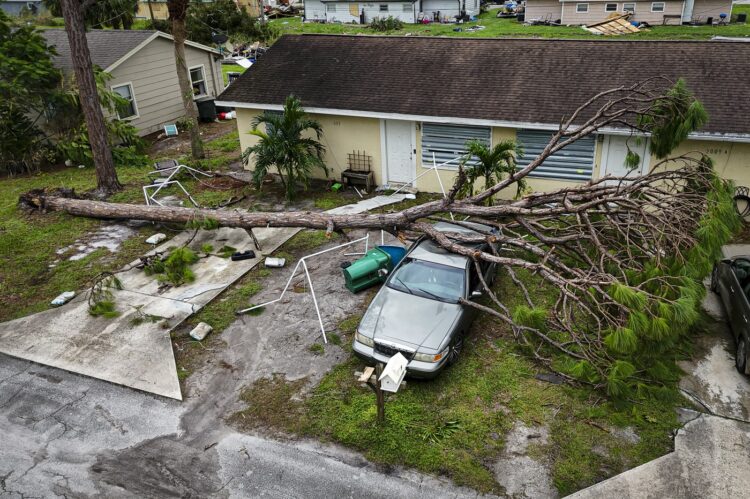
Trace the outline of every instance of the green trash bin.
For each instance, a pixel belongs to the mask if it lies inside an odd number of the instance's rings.
[[[343,269],[346,288],[355,293],[384,281],[386,276],[380,270],[392,271],[391,257],[387,252],[377,248],[370,250],[361,258],[352,263],[349,267]]]

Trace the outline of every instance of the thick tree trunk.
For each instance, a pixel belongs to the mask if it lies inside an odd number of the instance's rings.
[[[188,124],[191,141],[192,155],[194,159],[201,159],[205,157],[202,141],[198,124],[198,114],[186,61],[185,48],[184,44],[187,37],[185,21],[188,4],[188,0],[168,0],[168,6],[175,52],[176,68],[185,114]]]
[[[83,11],[79,0],[61,0],[61,8],[69,41],[71,55],[83,113],[87,125],[89,138],[97,177],[97,187],[101,194],[107,195],[122,189],[117,177],[107,132],[104,116],[100,104],[89,51],[87,44]]]
[[[155,20],[151,0],[147,0],[147,3],[150,17],[152,24],[153,24]]]

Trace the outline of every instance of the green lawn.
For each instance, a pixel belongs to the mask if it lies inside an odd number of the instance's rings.
[[[454,36],[475,38],[496,37],[568,38],[600,38],[600,36],[589,33],[578,26],[527,26],[512,19],[497,19],[494,12],[489,12],[481,15],[478,22],[461,24],[462,31],[458,32],[454,31],[459,25],[442,25],[438,24],[420,25],[405,25],[403,29],[384,33],[390,35]],[[750,25],[733,24],[728,26],[657,26],[632,35],[627,35],[627,39],[707,39],[715,35],[743,37],[750,36]],[[336,24],[302,23],[300,18],[288,18],[269,21],[279,28],[281,34],[317,33],[334,34],[383,34],[374,31],[365,26]],[[732,13],[750,12],[750,5],[735,5]],[[484,30],[473,32],[464,31],[468,28],[476,25],[486,26]]]

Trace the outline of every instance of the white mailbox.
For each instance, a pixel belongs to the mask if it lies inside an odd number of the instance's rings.
[[[393,356],[392,356],[386,365],[379,379],[381,390],[394,393],[397,392],[405,376],[408,362],[406,358],[400,353],[397,353]]]

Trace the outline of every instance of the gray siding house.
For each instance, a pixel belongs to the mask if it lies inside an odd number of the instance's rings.
[[[653,25],[666,24],[698,23],[704,24],[710,21],[717,23],[720,19],[720,14],[730,14],[732,9],[732,0],[647,0],[643,1],[591,0],[526,0],[525,20],[543,20],[558,21],[565,25],[589,25],[603,21],[612,14],[627,12],[631,14],[630,21],[645,22]]]
[[[166,123],[173,123],[184,114],[175,67],[173,39],[170,35],[158,31],[138,30],[90,30],[87,35],[92,62],[110,74],[112,78],[108,83],[109,87],[129,101],[129,105],[118,112],[118,117],[129,122],[138,129],[141,136],[160,130]],[[218,96],[224,89],[219,52],[209,47],[188,41],[186,45],[186,57],[195,98]],[[42,32],[49,44],[56,47],[58,54],[54,64],[66,73],[73,73],[67,36],[63,29],[50,29]]]
[[[462,11],[471,16],[480,14],[480,0],[380,0],[376,2],[363,2],[343,0],[306,0],[304,4],[304,16],[306,21],[352,23],[359,24],[362,16],[365,23],[370,23],[374,18],[396,17],[405,23],[417,23],[423,16],[431,20],[453,19]]]

